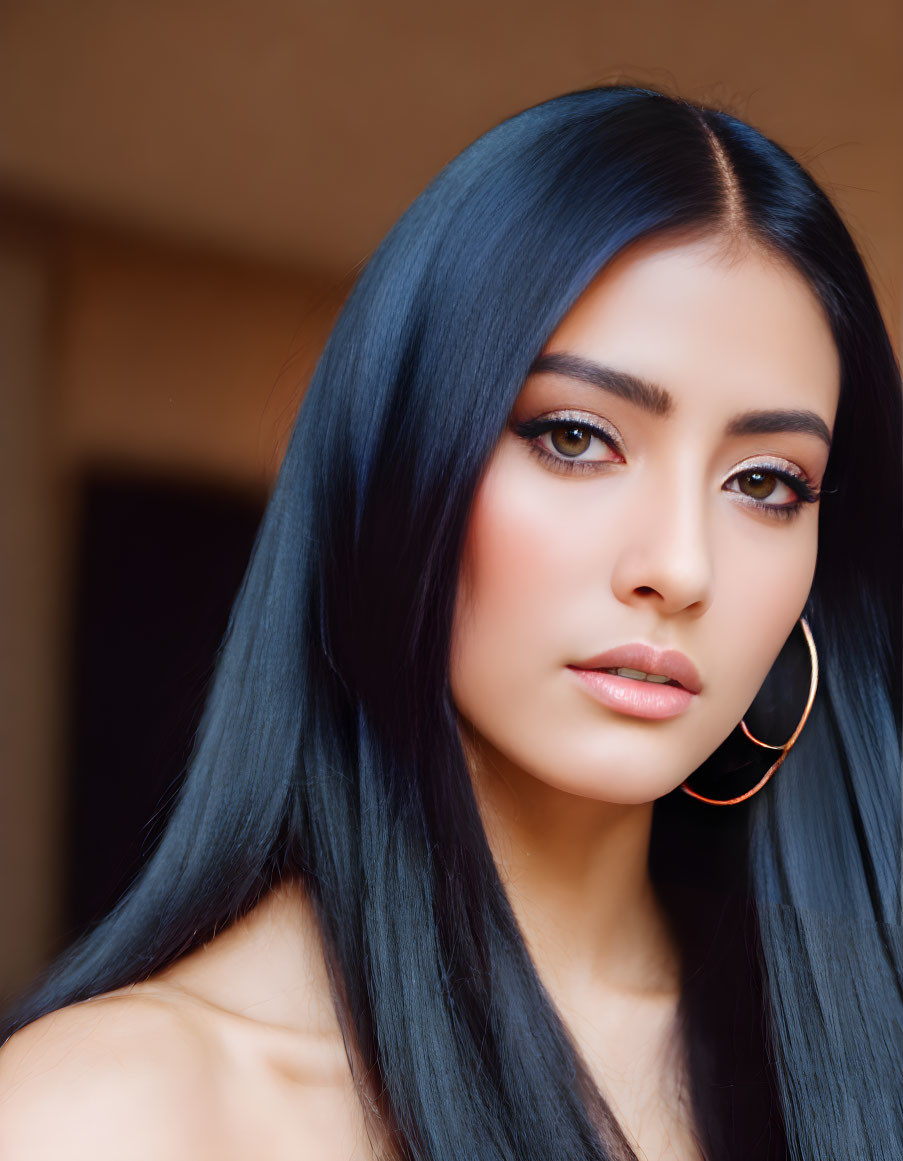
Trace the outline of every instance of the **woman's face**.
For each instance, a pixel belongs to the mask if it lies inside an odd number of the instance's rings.
[[[839,360],[826,319],[812,291],[791,266],[751,249],[727,255],[720,240],[668,241],[652,239],[636,243],[601,271],[543,348],[545,367],[529,374],[478,489],[461,566],[452,641],[451,684],[455,703],[483,757],[575,794],[618,803],[648,802],[674,789],[716,749],[742,719],[805,606],[816,563],[819,502],[801,503],[798,489],[817,492],[825,470],[839,393]],[[629,644],[682,654],[692,668],[672,669],[674,658],[602,656]],[[615,666],[681,680],[682,688],[594,670]]]

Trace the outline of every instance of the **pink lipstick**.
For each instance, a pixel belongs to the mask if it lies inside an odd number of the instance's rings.
[[[652,719],[666,719],[684,713],[702,686],[698,672],[688,657],[673,650],[661,651],[642,643],[631,643],[568,666],[590,695],[607,707],[627,715]]]

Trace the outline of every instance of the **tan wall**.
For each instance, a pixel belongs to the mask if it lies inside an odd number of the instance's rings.
[[[119,461],[245,483],[259,490],[273,478],[303,390],[345,293],[338,280],[281,272],[257,265],[96,232],[69,230],[62,240],[63,305],[59,331],[54,409],[58,460],[64,468],[87,461]]]
[[[59,513],[54,494],[52,455],[46,436],[50,420],[48,392],[54,276],[52,253],[25,221],[8,219],[0,235],[0,522],[0,796],[0,991],[34,972],[55,935],[59,840],[59,752],[60,590],[56,582],[61,544]]]

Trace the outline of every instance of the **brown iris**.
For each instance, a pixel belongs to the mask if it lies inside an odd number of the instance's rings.
[[[553,445],[558,452],[569,457],[575,457],[586,451],[590,444],[592,436],[586,429],[577,425],[562,425],[551,430],[550,434]]]
[[[756,470],[743,473],[738,479],[747,482],[748,486],[745,490],[747,494],[756,499],[763,500],[772,494],[777,482],[777,478],[774,474]]]

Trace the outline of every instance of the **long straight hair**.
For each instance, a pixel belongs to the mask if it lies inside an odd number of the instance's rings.
[[[618,85],[561,95],[498,124],[449,163],[397,222],[362,271],[326,345],[302,406],[221,646],[189,767],[163,836],[134,883],[105,919],[61,957],[5,1025],[7,1034],[51,1010],[146,978],[247,912],[282,876],[297,876],[310,894],[322,933],[336,1008],[368,1113],[388,1137],[388,1155],[420,1161],[597,1161],[634,1156],[536,973],[498,875],[477,809],[449,687],[448,662],[459,559],[476,487],[534,359],[563,316],[606,263],[636,239],[672,233],[739,234],[782,257],[804,276],[824,308],[841,359],[841,394],[820,515],[818,561],[806,611],[819,651],[823,675],[810,721],[774,780],[747,805],[719,810],[672,794],[656,804],[653,865],[687,951],[682,1007],[690,1052],[694,1113],[707,1157],[895,1157],[903,1144],[903,953],[900,910],[901,400],[899,371],[861,257],[828,197],[784,149],[733,116],[650,89]],[[714,911],[680,906],[679,894],[733,882]],[[685,836],[704,833],[691,884]],[[733,769],[727,742],[706,765]]]

